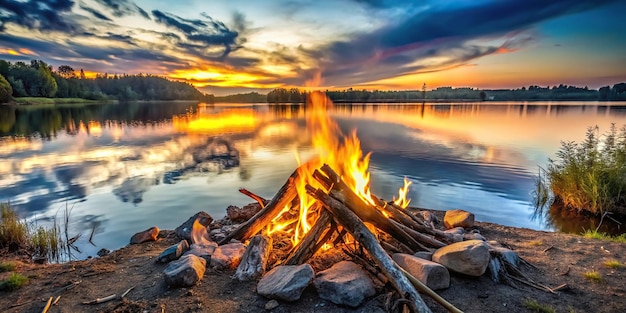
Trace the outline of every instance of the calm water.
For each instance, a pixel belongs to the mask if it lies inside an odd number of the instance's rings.
[[[298,105],[219,105],[208,107],[190,103],[143,103],[47,109],[0,107],[0,201],[11,201],[23,216],[43,225],[56,216],[62,217],[66,204],[71,210],[70,235],[83,233],[78,245],[82,251],[77,257],[92,255],[101,248],[115,249],[125,245],[133,233],[155,225],[163,229],[173,229],[197,211],[205,210],[216,218],[224,216],[227,205],[243,205],[253,201],[236,191],[242,186],[269,199],[297,166],[296,151],[303,160],[313,155],[305,124],[306,109]],[[347,105],[337,106],[331,113],[346,134],[355,128],[365,151],[371,151],[372,190],[380,196],[390,200],[406,177],[412,181],[411,205],[442,210],[460,208],[474,212],[477,220],[535,229],[576,231],[581,227],[592,228],[587,220],[578,221],[580,225],[562,224],[557,217],[533,219],[532,193],[534,177],[539,165],[545,166],[549,157],[553,157],[561,140],[581,140],[588,126],[597,125],[605,131],[612,122],[626,124],[626,103],[565,102],[530,102],[532,103]],[[95,227],[94,246],[86,242]]]

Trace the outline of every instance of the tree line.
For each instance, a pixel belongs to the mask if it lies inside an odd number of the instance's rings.
[[[87,78],[83,70],[77,71],[67,65],[60,65],[56,71],[52,67],[40,60],[33,60],[28,64],[24,62],[11,63],[0,59],[0,103],[8,102],[14,97],[80,98],[92,100],[118,100],[122,101],[145,100],[196,100],[208,102],[213,102],[213,95],[202,93],[190,84],[185,82],[173,81],[161,76],[146,74],[129,75],[125,74],[121,75],[97,74],[95,78]]]
[[[387,90],[361,90],[350,88],[343,90],[326,90],[325,92],[332,101],[339,102],[413,102],[439,100],[511,101],[530,100],[553,100],[557,101],[568,100],[598,100],[602,101],[613,100],[626,100],[626,83],[618,83],[611,87],[607,86],[595,90],[584,87],[561,85],[550,87],[542,87],[533,85],[516,89],[486,89],[441,87],[432,90],[426,91],[424,86],[422,90],[403,90],[399,91]],[[288,89],[284,88],[275,88],[267,94],[267,103],[305,103],[309,92],[295,88]]]

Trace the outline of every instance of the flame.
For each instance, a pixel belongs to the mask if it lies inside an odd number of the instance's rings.
[[[409,190],[409,186],[413,183],[410,181],[405,177],[404,180],[404,186],[398,190],[398,195],[399,193],[398,199],[395,199],[395,196],[393,202],[397,205],[403,208],[407,208],[411,201],[411,199],[407,199],[408,192]]]
[[[210,242],[208,233],[206,227],[199,222],[197,218],[193,224],[191,232],[191,239],[192,243],[199,244],[205,244],[209,242]]]

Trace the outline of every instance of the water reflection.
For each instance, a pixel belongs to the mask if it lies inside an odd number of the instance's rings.
[[[58,108],[0,107],[0,201],[11,200],[24,215],[47,221],[67,203],[73,204],[72,227],[81,232],[89,232],[97,224],[98,235],[106,238],[98,241],[110,249],[125,244],[134,231],[155,225],[170,228],[202,208],[219,219],[228,204],[242,205],[250,201],[235,190],[244,187],[270,198],[297,165],[295,151],[305,160],[312,154],[305,122],[306,108],[299,105],[222,105],[208,106],[185,103],[134,103],[130,104]],[[474,211],[479,220],[538,229],[565,229],[550,220],[532,220],[533,175],[558,149],[561,140],[581,140],[588,125],[597,125],[606,130],[612,122],[625,121],[626,103],[599,105],[592,103],[533,103],[374,105],[341,104],[331,112],[345,134],[356,128],[364,151],[371,151],[372,191],[378,195],[388,198],[395,194],[405,176],[414,181],[410,195],[413,205],[443,210],[461,208]],[[84,255],[95,254],[96,248],[86,247]]]

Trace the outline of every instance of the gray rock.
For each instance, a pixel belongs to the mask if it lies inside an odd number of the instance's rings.
[[[468,233],[463,235],[463,240],[477,240],[486,241],[486,238],[480,234],[479,233],[475,233],[471,232],[473,233]]]
[[[444,230],[444,233],[453,234],[464,235],[466,232],[464,228],[462,227],[455,227],[450,229]]]
[[[488,247],[486,243],[480,240],[469,240],[451,244],[435,251],[432,258],[433,261],[443,265],[450,270],[459,273],[471,276],[481,276],[485,271],[488,265],[490,258]]]
[[[413,256],[426,260],[431,261],[432,261],[432,257],[433,253],[428,251],[419,251],[413,254]]]
[[[191,238],[191,234],[194,221],[198,220],[199,223],[205,227],[209,226],[214,219],[207,213],[202,210],[191,217],[185,222],[179,226],[175,229],[175,233],[182,239],[186,240],[190,243],[194,243]]]
[[[214,229],[210,231],[209,235],[211,240],[216,241],[214,242],[219,242],[225,238],[226,236],[226,234],[220,229]]]
[[[218,246],[216,242],[208,241],[203,243],[195,243],[189,246],[189,250],[184,254],[191,254],[202,258],[206,260],[208,266],[209,265],[213,254]]]
[[[330,268],[324,271],[318,273],[313,283],[318,293],[321,298],[332,302],[339,305],[345,305],[353,307],[359,306],[367,296],[368,297],[375,295],[375,287],[369,276],[355,263],[348,261],[342,261],[335,264]]]
[[[105,256],[111,253],[111,250],[104,248],[103,248],[101,249],[97,252],[97,254],[100,258],[101,257]]]
[[[181,240],[180,242],[171,246],[167,248],[158,256],[157,261],[163,263],[167,263],[171,261],[179,259],[183,254],[183,253],[189,249],[189,246],[186,240]]]
[[[141,232],[139,232],[133,235],[130,240],[130,244],[138,244],[150,241],[156,241],[157,237],[159,233],[159,228],[155,226]]]
[[[407,254],[397,253],[392,256],[393,260],[400,266],[431,289],[436,290],[448,288],[450,284],[450,276],[448,270],[443,265]]]
[[[307,263],[298,266],[292,265],[277,266],[270,271],[261,279],[257,285],[257,293],[267,298],[288,301],[295,301],[299,299],[303,291],[313,279],[315,274],[311,266]]]
[[[206,266],[206,261],[202,258],[192,255],[184,255],[179,259],[170,263],[164,271],[165,280],[168,285],[174,287],[186,287],[193,286],[203,278]]]
[[[497,245],[488,244],[489,253],[490,253],[492,257],[499,257],[506,262],[516,267],[519,266],[520,260],[521,260],[518,254],[514,251],[504,247]]]
[[[474,225],[474,214],[463,210],[451,210],[445,212],[444,219],[444,223],[445,227],[449,229],[455,227],[472,228]]]
[[[239,264],[246,247],[243,243],[230,243],[220,246],[218,246],[213,253],[210,259],[210,263],[211,267],[218,269],[235,269]]]
[[[266,303],[264,307],[266,311],[267,310],[270,311],[278,307],[279,305],[278,301],[272,299]]]

